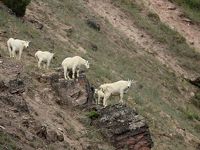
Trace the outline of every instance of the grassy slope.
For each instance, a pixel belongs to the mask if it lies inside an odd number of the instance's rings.
[[[72,34],[69,38],[76,43],[80,44],[87,51],[86,55],[72,48],[67,44],[57,40],[54,47],[58,56],[53,65],[55,68],[59,66],[64,57],[75,55],[80,55],[86,58],[88,58],[91,63],[91,68],[87,74],[89,79],[96,87],[103,82],[110,82],[122,79],[134,78],[139,81],[137,86],[128,93],[128,104],[137,108],[139,112],[147,118],[155,143],[155,149],[180,149],[194,149],[194,147],[185,143],[182,135],[179,134],[173,126],[177,121],[180,127],[200,138],[199,134],[195,128],[199,123],[196,119],[189,117],[192,114],[199,115],[200,113],[193,105],[187,103],[188,99],[185,98],[183,92],[188,92],[191,87],[188,83],[180,78],[178,78],[165,67],[155,60],[153,56],[145,54],[139,55],[136,51],[141,49],[136,44],[127,40],[124,36],[119,33],[105,20],[96,16],[97,20],[101,21],[101,32],[98,32],[88,27],[85,22],[85,17],[91,17],[91,12],[83,7],[82,1],[67,0],[58,1],[52,0],[42,2],[47,3],[59,22],[73,26],[74,30]],[[29,54],[38,49],[45,50],[52,49],[52,44],[55,40],[50,36],[46,35],[46,31],[41,32],[33,27],[30,23],[23,23],[18,19],[10,15],[4,11],[0,10],[0,29],[7,31],[6,36],[9,37],[15,37],[23,39],[31,39],[32,43]],[[177,43],[171,43],[178,34],[170,30],[159,22],[159,30],[163,36],[158,37],[152,34],[152,37],[159,41],[166,40],[168,45],[173,48]],[[193,69],[197,67],[192,58],[184,54],[188,52],[189,47],[185,44],[184,40],[181,40],[181,45],[178,45],[177,52],[172,52],[180,59],[185,61],[187,57],[191,62],[190,66],[185,66],[187,68]],[[152,33],[156,30],[158,26],[150,20],[142,23],[138,21],[138,25],[143,24],[146,31]],[[24,58],[30,62],[25,66],[27,70],[35,70],[35,60],[25,53]],[[98,49],[97,51],[92,51],[91,44],[97,45]],[[137,7],[130,7],[133,12],[138,11]],[[138,17],[137,21],[141,18],[137,12],[134,17]],[[122,9],[131,10],[124,5],[124,3]],[[164,134],[168,135],[172,134],[171,138],[162,135]],[[182,48],[185,53],[180,55],[183,52],[178,48]],[[49,36],[49,40],[46,40],[45,36]],[[162,113],[170,115],[169,118]],[[145,21],[143,17],[141,21]],[[51,26],[50,21],[48,26]]]
[[[193,71],[200,73],[200,67],[196,61],[200,61],[200,54],[196,52],[191,48],[189,47],[185,41],[184,37],[183,37],[178,33],[177,32],[172,30],[167,26],[161,22],[160,21],[158,15],[151,12],[148,13],[147,16],[141,15],[142,8],[141,7],[134,4],[133,4],[131,0],[117,0],[112,2],[114,3],[114,4],[130,14],[132,18],[135,22],[138,27],[143,29],[159,42],[165,44],[167,44],[167,48],[166,51],[176,58],[178,61],[180,66],[188,70]]]
[[[170,0],[170,1],[175,3],[182,7],[183,11],[184,11],[185,15],[193,21],[199,24],[200,22],[200,1],[198,0]]]

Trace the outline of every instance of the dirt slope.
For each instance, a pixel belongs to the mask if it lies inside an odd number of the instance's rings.
[[[140,29],[134,25],[134,21],[130,19],[127,15],[128,14],[123,13],[120,9],[116,7],[111,4],[110,0],[100,0],[102,1],[94,0],[88,0],[88,4],[89,8],[96,12],[99,15],[103,17],[109,21],[113,26],[114,27],[121,32],[130,39],[134,41],[136,43],[141,47],[143,48],[144,52],[140,51],[140,53],[146,53],[153,54],[155,57],[157,59],[163,64],[167,65],[171,70],[177,74],[177,76],[183,75],[188,78],[192,76],[192,75],[178,65],[175,58],[173,58],[169,53],[168,55],[164,49],[166,49],[166,46],[157,42],[149,35],[141,29]]]
[[[199,52],[200,52],[200,33],[199,26],[192,23],[189,19],[184,17],[183,13],[179,7],[174,5],[174,4],[167,0],[143,0],[143,2],[147,8],[159,15],[160,18],[162,22],[163,22],[173,29],[178,31],[183,37],[185,37],[189,45],[193,47]]]

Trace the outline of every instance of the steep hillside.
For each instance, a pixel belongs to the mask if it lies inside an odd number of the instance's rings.
[[[198,89],[189,83],[185,78],[192,79],[198,76],[200,72],[200,54],[194,49],[199,43],[192,48],[187,44],[191,37],[186,34],[181,34],[181,28],[195,33],[194,38],[198,37],[198,32],[195,32],[198,25],[192,26],[174,26],[177,31],[168,27],[168,21],[165,21],[165,16],[160,10],[154,11],[141,2],[130,0],[32,0],[23,19],[17,18],[6,8],[0,3],[0,42],[1,56],[5,59],[9,59],[6,46],[6,42],[9,37],[13,37],[21,39],[26,39],[31,41],[30,48],[24,51],[21,62],[14,60],[14,62],[19,63],[23,66],[23,73],[34,79],[34,72],[41,74],[47,74],[53,70],[38,70],[34,54],[38,50],[46,50],[56,52],[56,58],[52,63],[51,68],[58,68],[65,57],[79,55],[89,60],[91,67],[86,74],[91,83],[96,87],[105,82],[112,82],[122,79],[136,79],[138,82],[129,92],[125,98],[128,105],[137,109],[139,113],[146,117],[153,137],[154,145],[153,149],[158,150],[173,149],[180,150],[184,149],[193,150],[198,149],[200,144],[200,109],[192,103],[195,98],[194,94]],[[30,98],[29,101],[32,107],[41,105],[45,108],[49,107],[46,103],[41,100],[37,102],[33,102]],[[100,26],[100,31],[96,30],[88,25],[88,19],[97,22]],[[45,90],[46,85],[33,82],[37,92]],[[37,119],[45,122],[46,118],[41,111]],[[71,119],[68,113],[72,113],[70,110],[62,111],[66,118]],[[80,143],[74,138],[72,145],[79,145]],[[78,125],[76,132],[80,130],[87,130]],[[77,123],[75,120],[72,125],[74,129]],[[118,103],[114,99],[110,103]],[[52,111],[55,106],[51,104]],[[87,138],[82,141],[87,141]]]
[[[200,42],[198,37],[200,36],[199,25],[196,23],[199,18],[200,18],[199,15],[200,14],[197,10],[197,8],[190,8],[194,11],[191,11],[191,9],[188,15],[188,11],[184,6],[184,9],[182,9],[178,7],[176,7],[176,5],[169,1],[161,0],[153,1],[143,1],[143,2],[149,9],[155,13],[160,17],[161,21],[168,25],[171,29],[173,29],[177,31],[183,36],[184,36],[187,42],[190,46],[195,48],[198,51],[200,51],[199,46],[200,48]],[[193,14],[193,16],[199,16],[195,19],[192,19],[189,14]],[[183,4],[185,6],[184,2],[182,0],[180,1],[178,0],[179,4]],[[195,5],[200,5],[198,4],[192,4]],[[190,17],[191,19],[187,18]],[[186,12],[184,11],[185,9],[186,11]]]

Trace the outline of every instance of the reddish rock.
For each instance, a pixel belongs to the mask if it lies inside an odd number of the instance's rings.
[[[97,113],[99,113],[100,117],[99,117],[91,123],[98,128],[99,128],[101,132],[116,148],[117,149],[123,149],[125,148],[131,150],[149,150],[153,147],[153,143],[150,134],[148,127],[143,117],[139,115],[132,109],[124,105],[116,104],[118,105],[109,106],[105,108],[98,110]]]
[[[51,78],[51,83],[52,87],[60,99],[58,102],[59,104],[63,104],[77,106],[82,106],[93,103],[93,91],[89,83],[89,82],[85,76],[86,75],[81,75],[78,79],[74,80],[66,80],[62,78],[57,74],[54,74]]]

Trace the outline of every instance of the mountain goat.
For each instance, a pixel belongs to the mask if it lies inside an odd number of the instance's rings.
[[[9,40],[7,42],[8,49],[9,51],[10,57],[15,57],[17,51],[19,52],[19,56],[18,58],[20,61],[22,53],[22,52],[24,48],[28,48],[30,41],[25,41],[17,39],[9,38]]]
[[[103,94],[102,90],[95,89],[95,92],[93,92],[97,95],[97,99],[96,104],[100,104],[100,101],[103,97],[104,99],[104,92]]]
[[[75,77],[75,71],[77,71],[77,77],[79,77],[79,73],[81,66],[85,66],[88,70],[89,68],[89,63],[88,61],[84,59],[79,56],[75,56],[73,57],[69,57],[64,59],[62,63],[62,66],[64,70],[64,78],[67,79],[65,80],[70,79],[68,73],[67,69],[68,71],[68,69],[72,69],[72,79],[76,78]]]
[[[107,102],[108,98],[112,95],[120,95],[120,101],[118,102],[123,103],[123,98],[124,94],[128,92],[128,90],[131,86],[132,83],[136,83],[136,81],[134,82],[131,80],[126,81],[122,80],[112,83],[104,84],[100,86],[100,90],[104,93],[103,106],[105,107],[107,106]]]
[[[54,53],[53,53],[46,51],[37,51],[35,54],[35,56],[38,60],[38,68],[41,68],[41,64],[42,62],[46,62],[47,64],[47,70],[49,68],[50,64],[51,61],[54,56]]]

